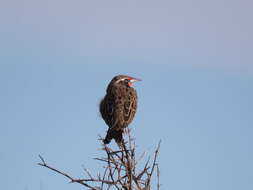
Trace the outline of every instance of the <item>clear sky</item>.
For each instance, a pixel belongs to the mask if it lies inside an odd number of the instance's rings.
[[[1,2],[0,11],[0,133],[0,190],[50,190],[54,189],[69,190],[77,190],[84,187],[70,183],[63,177],[36,165],[39,153],[51,164],[77,177],[83,177],[82,165],[86,167],[96,174],[99,166],[92,158],[102,156],[98,135],[104,136],[107,128],[98,111],[98,105],[105,92],[106,86],[113,76],[119,74],[128,74],[144,80],[135,85],[139,96],[139,108],[135,120],[130,126],[137,141],[139,154],[146,150],[151,154],[161,138],[162,141],[160,159],[162,190],[253,190],[253,184],[253,86],[253,23],[253,2],[249,0],[190,0],[173,0],[169,1],[133,0],[126,1],[116,0],[99,1],[77,0],[70,1],[62,0],[14,0]]]

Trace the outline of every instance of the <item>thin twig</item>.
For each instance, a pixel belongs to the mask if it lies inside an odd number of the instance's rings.
[[[101,189],[103,189],[104,182],[103,182],[105,179],[108,168],[105,168],[104,174],[103,175],[103,179],[101,180],[103,180],[101,184]]]
[[[48,165],[46,163],[44,159],[40,154],[39,157],[41,159],[42,163],[38,163],[38,165],[45,167],[62,175],[71,180],[70,182],[72,183],[76,182],[74,183],[78,183],[87,187],[91,189],[92,190],[98,190],[98,189],[92,186],[91,186],[83,181],[79,179],[75,179],[67,174],[63,172]]]
[[[161,141],[162,140],[160,140],[157,148],[155,152],[155,154],[153,162],[151,171],[148,175],[149,177],[148,178],[147,185],[150,186],[150,183],[152,175],[154,171],[155,165],[156,167],[156,162],[160,147]]]
[[[156,166],[157,172],[156,171],[157,174],[157,190],[160,190],[160,170],[158,164],[156,165],[157,167]]]

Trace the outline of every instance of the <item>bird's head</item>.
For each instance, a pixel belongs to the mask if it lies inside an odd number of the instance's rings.
[[[125,75],[118,75],[116,76],[111,80],[110,84],[115,85],[123,85],[127,87],[132,87],[134,82],[139,81],[141,81],[141,79],[136,78]]]

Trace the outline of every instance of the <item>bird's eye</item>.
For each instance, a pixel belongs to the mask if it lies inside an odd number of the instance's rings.
[[[130,82],[130,80],[129,79],[125,79],[124,82],[126,82],[124,83],[128,85]]]
[[[124,81],[126,86],[129,87],[133,86],[132,85],[131,80],[129,79],[125,79]]]

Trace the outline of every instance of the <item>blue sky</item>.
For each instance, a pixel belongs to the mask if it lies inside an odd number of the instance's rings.
[[[106,86],[113,76],[119,74],[127,74],[144,80],[135,85],[139,98],[138,112],[134,121],[130,126],[137,141],[139,154],[146,150],[151,154],[161,138],[162,141],[160,158],[162,189],[183,190],[187,189],[198,190],[225,190],[251,190],[253,186],[253,152],[252,148],[253,140],[253,100],[253,57],[252,52],[253,36],[252,15],[253,2],[244,0],[182,1],[118,1],[114,0],[104,1],[58,1],[15,0],[1,3],[0,11],[1,34],[0,55],[0,131],[0,180],[0,187],[5,190],[56,189],[81,189],[80,185],[70,184],[62,177],[36,165],[40,153],[49,163],[77,177],[83,177],[82,165],[97,173],[99,166],[92,158],[102,156],[97,136],[105,134],[107,127],[99,115],[98,105],[105,92]]]

